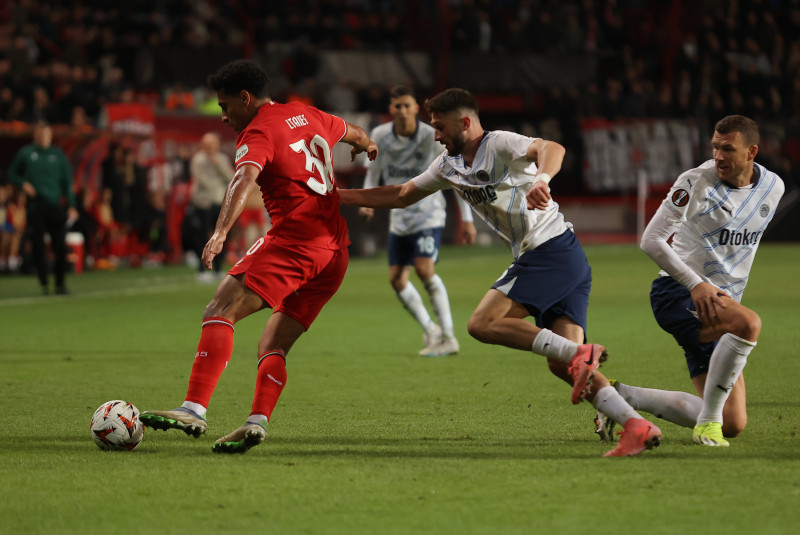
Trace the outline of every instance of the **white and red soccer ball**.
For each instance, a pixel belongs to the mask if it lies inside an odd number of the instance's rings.
[[[92,438],[99,448],[108,451],[130,451],[135,449],[142,440],[144,432],[144,426],[139,417],[140,411],[132,404],[122,400],[113,400],[102,404],[95,412],[91,419],[90,426]]]

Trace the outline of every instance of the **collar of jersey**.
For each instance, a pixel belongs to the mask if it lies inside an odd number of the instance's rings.
[[[758,164],[754,163],[753,168],[753,172],[755,176],[755,180],[746,186],[738,187],[726,181],[721,181],[728,187],[734,189],[751,189],[756,187],[761,178],[761,170]]]
[[[415,125],[415,129],[413,134],[408,138],[413,141],[416,137],[420,129],[419,126],[419,119],[417,119]],[[395,137],[397,138],[401,137],[397,134],[396,128],[396,125],[393,121],[392,126],[392,132]]]

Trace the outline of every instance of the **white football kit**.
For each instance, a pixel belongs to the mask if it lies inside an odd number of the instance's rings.
[[[667,225],[665,234],[674,232],[672,248],[682,262],[705,281],[727,292],[732,298],[739,301],[747,283],[753,260],[764,231],[774,215],[785,188],[780,177],[759,164],[753,164],[757,180],[752,186],[741,188],[732,187],[718,178],[714,160],[708,160],[698,167],[687,171],[679,176],[656,214]],[[667,272],[663,270],[659,274],[666,276]]]
[[[384,185],[400,185],[423,172],[441,149],[441,145],[434,140],[434,130],[430,125],[417,121],[417,129],[412,137],[401,136],[396,133],[393,122],[384,123],[374,128],[369,137],[378,145],[379,155],[377,159],[367,163],[367,170],[363,188],[372,188]],[[436,193],[406,208],[392,209],[390,213],[390,232],[399,235],[410,235],[426,229],[445,226],[446,210],[446,202],[442,193]]]
[[[433,191],[451,188],[509,245],[515,260],[525,252],[532,249],[572,228],[559,211],[557,203],[552,198],[546,210],[529,210],[526,205],[526,195],[531,190],[537,170],[536,165],[526,159],[526,154],[534,138],[506,131],[486,131],[471,166],[466,165],[462,156],[449,156],[446,151],[442,152],[421,175],[414,178],[414,184],[422,191]]]

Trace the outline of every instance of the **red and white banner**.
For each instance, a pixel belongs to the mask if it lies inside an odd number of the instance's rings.
[[[152,136],[155,132],[155,115],[153,106],[149,104],[139,103],[108,103],[106,107],[108,129],[115,134],[126,134],[142,136]]]

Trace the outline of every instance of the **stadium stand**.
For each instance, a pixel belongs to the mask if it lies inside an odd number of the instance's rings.
[[[88,264],[105,265],[101,260],[175,262],[182,258],[180,230],[188,178],[182,170],[181,153],[192,152],[202,132],[218,130],[229,153],[234,134],[218,123],[215,98],[204,86],[204,77],[216,67],[238,57],[253,57],[270,72],[276,100],[302,99],[334,113],[356,118],[367,128],[386,119],[387,88],[396,83],[412,84],[423,98],[447,86],[462,86],[477,94],[487,128],[507,128],[560,141],[569,151],[555,188],[568,216],[572,205],[605,224],[604,233],[630,239],[642,207],[635,202],[643,182],[650,194],[644,210],[650,214],[677,171],[704,157],[711,127],[723,114],[742,113],[759,121],[764,136],[758,159],[784,177],[788,192],[771,234],[778,239],[800,239],[795,221],[800,204],[800,0],[720,3],[711,0],[673,1],[666,4],[634,0],[436,0],[287,0],[283,2],[190,0],[165,2],[131,1],[120,7],[98,0],[78,0],[64,4],[44,0],[0,1],[0,183],[5,188],[5,169],[16,150],[29,140],[32,122],[43,119],[55,124],[56,142],[70,156],[84,216],[76,228],[84,234]],[[135,229],[104,206],[104,166],[112,147],[126,147],[145,208],[147,224]],[[358,183],[363,170],[338,157],[339,181]],[[3,196],[3,214],[18,213],[18,198],[11,188]],[[9,268],[9,250],[2,250],[3,268]],[[4,214],[6,235],[15,228]]]

